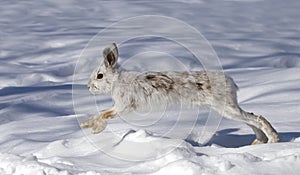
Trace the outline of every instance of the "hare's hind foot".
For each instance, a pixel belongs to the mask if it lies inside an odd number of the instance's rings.
[[[265,130],[265,134],[266,133],[268,138],[268,142],[266,143],[275,143],[280,141],[279,136],[277,132],[273,127],[263,116],[259,115],[257,118],[258,120],[262,125],[262,130]]]
[[[278,135],[274,137],[270,139],[270,137],[267,142],[257,139],[255,139],[252,143],[252,145],[262,144],[269,143],[276,143],[280,141],[279,137],[278,136]]]
[[[256,139],[255,139],[252,143],[252,145],[263,144],[267,143],[260,140]]]
[[[279,142],[279,138],[278,134],[271,124],[264,117],[260,115],[256,115],[253,113],[247,112],[238,107],[233,108],[229,106],[225,111],[225,117],[229,118],[230,119],[236,120],[244,122],[253,129],[254,133],[255,133],[256,137],[252,144],[253,144],[274,143]]]
[[[259,144],[270,143],[274,143],[279,142],[279,137],[277,132],[273,127],[264,117],[260,115],[256,115],[252,113],[247,113],[248,117],[253,117],[254,120],[250,121],[251,124],[248,124],[253,130],[255,132],[256,138],[252,143],[252,145]],[[247,118],[249,119],[251,118]]]
[[[274,137],[268,140],[268,143],[276,143],[280,141],[280,139],[277,133],[278,132],[274,133]]]
[[[275,143],[279,142],[279,138],[277,137],[278,138],[271,139],[266,142],[256,139],[252,142],[252,145],[260,144],[271,143]]]

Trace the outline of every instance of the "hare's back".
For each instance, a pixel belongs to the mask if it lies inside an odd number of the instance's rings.
[[[201,71],[197,72],[162,72],[148,73],[144,75],[144,78],[147,83],[151,85],[154,89],[161,90],[168,92],[176,92],[185,91],[194,92],[190,90],[199,91],[207,91],[211,90],[211,86],[209,77],[207,72]]]
[[[183,103],[187,105],[198,105],[203,106],[210,105],[216,99],[221,99],[229,94],[235,94],[234,84],[231,78],[225,75],[221,72],[214,72],[197,71],[193,72],[156,72],[146,73],[128,72],[124,72],[120,75],[118,83],[115,83],[114,91],[112,95],[116,103],[119,103],[124,105],[127,104],[133,108],[139,108],[151,103],[159,103],[164,102],[176,104],[178,103],[182,104]],[[228,86],[228,81],[230,85]],[[217,95],[221,94],[221,96]]]
[[[149,90],[153,92],[158,92],[159,94],[167,96],[173,100],[183,100],[188,103],[207,104],[211,104],[212,101],[216,99],[223,99],[224,97],[229,101],[235,101],[236,97],[237,86],[231,78],[222,72],[214,71],[194,71],[190,72],[164,72],[148,73],[144,75],[145,83]]]

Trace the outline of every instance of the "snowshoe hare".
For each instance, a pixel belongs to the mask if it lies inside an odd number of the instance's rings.
[[[135,110],[141,108],[154,101],[159,102],[163,101],[169,103],[182,103],[188,105],[203,107],[210,107],[215,111],[227,118],[244,122],[252,128],[256,137],[252,144],[279,142],[279,137],[276,131],[266,119],[262,116],[246,112],[238,106],[236,93],[237,87],[232,79],[228,76],[221,72],[213,71],[179,72],[164,72],[144,73],[128,71],[117,71],[116,66],[118,55],[118,49],[115,42],[103,50],[104,61],[99,68],[95,70],[90,79],[88,86],[91,93],[96,94],[107,94],[111,95],[115,105],[110,109],[104,110],[82,122],[80,126],[84,128],[92,127],[92,133],[99,133],[105,129],[106,125],[106,120]],[[224,99],[225,103],[220,103],[220,99]],[[221,88],[221,82],[224,82]]]

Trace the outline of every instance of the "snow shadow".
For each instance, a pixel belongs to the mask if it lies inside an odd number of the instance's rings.
[[[300,132],[288,132],[282,133],[283,132],[279,133],[280,141],[281,142],[290,142],[295,140],[295,139],[300,137]]]
[[[229,129],[226,129],[216,132],[214,136],[211,139],[205,146],[216,145],[218,145],[224,147],[234,148],[250,145],[255,138],[255,135],[253,134],[245,135],[231,134],[239,130],[239,128],[233,128]]]
[[[233,128],[229,129],[225,129],[217,132],[208,143],[203,146],[218,145],[223,147],[232,148],[236,148],[251,145],[251,144],[255,138],[255,135],[253,134],[240,135],[238,134],[232,134],[232,132],[235,132],[239,130],[238,128]],[[300,137],[300,132],[279,132],[280,142],[290,142],[294,140],[299,137]],[[195,145],[195,143],[191,142],[193,143],[189,142],[193,145]]]
[[[62,85],[44,86],[39,86],[33,87],[35,86],[17,87],[5,87],[1,89],[0,90],[0,96],[7,96],[11,95],[24,94],[42,92],[46,91],[61,90],[70,90],[72,89],[72,85],[70,84],[64,84],[66,85]]]

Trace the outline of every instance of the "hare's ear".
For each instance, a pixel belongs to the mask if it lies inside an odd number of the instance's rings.
[[[118,49],[116,44],[114,43],[113,42],[110,46],[106,47],[103,51],[104,63],[106,67],[110,67],[114,68],[117,62],[118,58]]]

